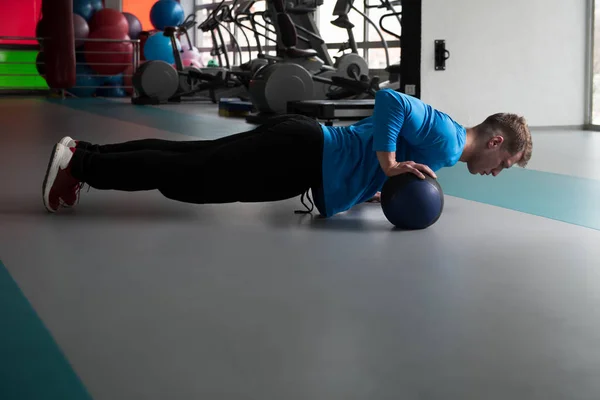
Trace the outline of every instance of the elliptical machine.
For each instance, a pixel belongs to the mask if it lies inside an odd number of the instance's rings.
[[[343,44],[338,53],[342,53],[342,56],[334,56],[335,61],[333,66],[339,71],[337,76],[349,76],[359,80],[361,75],[369,75],[369,66],[365,59],[359,55],[358,48],[353,31],[354,25],[349,19],[348,14],[353,6],[353,0],[337,0],[333,11],[333,15],[339,17],[331,22],[334,26],[347,30],[348,42]],[[352,50],[348,53],[346,53],[347,50]]]
[[[136,94],[132,98],[132,103],[138,105],[154,105],[181,102],[191,96],[206,92],[213,103],[217,103],[220,97],[226,96],[235,97],[247,96],[247,91],[240,81],[235,78],[227,68],[206,68],[184,67],[181,55],[177,45],[177,38],[186,37],[188,46],[193,47],[187,30],[196,26],[195,15],[190,15],[183,24],[177,27],[168,27],[164,29],[163,35],[170,38],[175,63],[175,67],[164,61],[156,60],[147,61],[134,73],[132,81]],[[217,15],[223,8],[218,8],[200,25],[201,29],[207,27],[212,30],[214,26],[219,26]]]
[[[251,99],[259,114],[247,117],[247,122],[258,123],[273,115],[285,113],[290,102],[334,98],[361,98],[368,97],[373,98],[378,88],[378,78],[371,79],[366,75],[360,75],[357,80],[358,71],[350,70],[350,77],[341,75],[335,68],[325,65],[323,61],[317,57],[317,51],[312,49],[297,49],[296,44],[298,39],[294,23],[284,9],[283,0],[275,0],[271,2],[277,11],[276,24],[283,47],[279,57],[263,56],[272,63],[258,71],[250,82],[249,91]],[[340,91],[330,89],[337,86]]]
[[[184,67],[180,52],[177,46],[176,37],[186,37],[188,46],[192,46],[187,30],[196,25],[195,16],[191,15],[179,27],[168,27],[164,29],[163,35],[170,38],[176,68],[164,61],[158,60],[150,60],[141,65],[133,74],[132,81],[135,92],[131,103],[138,105],[156,105],[171,102],[179,102],[183,96],[193,93],[204,88],[202,84],[207,80],[211,81],[216,79],[213,75],[205,74],[193,67]]]
[[[402,25],[402,11],[397,11],[394,5],[402,5],[400,0],[391,1],[389,0],[380,0],[378,5],[373,5],[369,4],[368,0],[365,0],[365,7],[368,8],[386,9],[388,12],[382,15],[379,20],[379,27],[365,15],[353,7],[357,12],[361,13],[368,23],[370,23],[379,35],[384,47],[386,58],[386,66],[385,71],[388,72],[389,76],[388,80],[381,83],[381,88],[389,88],[395,90],[400,90],[400,81],[401,63],[390,64],[388,44],[381,31],[382,31],[398,39],[401,44],[402,40],[402,35],[394,32],[386,28],[383,23],[384,20],[391,17],[395,17],[398,22],[401,31]]]
[[[237,67],[231,69],[240,77],[245,77],[248,83],[253,75],[260,69],[269,63],[264,57],[263,47],[261,43],[261,37],[268,41],[277,44],[276,40],[259,32],[258,28],[258,24],[255,19],[258,13],[251,11],[252,6],[257,2],[252,0],[248,1],[235,0],[231,6],[231,11],[229,15],[229,22],[233,22],[239,28],[246,40],[248,47],[248,53],[249,57],[247,62],[243,62]],[[254,37],[258,54],[254,59],[252,55],[252,47],[246,31],[250,31]],[[250,26],[243,24],[247,21],[250,22]]]

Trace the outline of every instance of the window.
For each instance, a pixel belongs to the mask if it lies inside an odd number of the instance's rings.
[[[211,56],[210,52],[216,46],[225,46],[230,64],[237,65],[258,57],[259,49],[265,54],[271,54],[275,46],[275,36],[272,32],[274,28],[266,23],[261,14],[255,16],[253,21],[243,17],[238,23],[232,21],[220,23],[220,36],[217,30],[213,31],[217,41],[216,45],[210,32],[204,32],[198,28],[196,35],[195,44],[203,54],[203,60],[205,64],[210,60],[218,61],[219,56]],[[196,17],[199,24],[203,23],[218,5],[223,2],[220,0],[196,0]],[[232,16],[239,16],[240,10],[239,5],[246,2],[225,1],[224,5],[230,10],[233,5]],[[265,11],[265,2],[257,1],[248,9],[249,13],[260,13]],[[225,54],[221,54],[221,66],[226,64]]]
[[[591,121],[592,125],[600,125],[600,8],[600,0],[595,0],[593,19],[593,36],[592,40],[593,44],[592,55],[592,104]]]
[[[348,17],[354,26],[353,31],[359,50],[359,55],[366,58],[371,69],[383,69],[388,66],[383,39],[389,48],[389,64],[395,64],[399,62],[400,56],[400,42],[398,37],[401,33],[400,16],[393,13],[400,14],[401,8],[397,1],[377,0],[371,0],[366,3],[370,6],[365,9],[365,1],[353,1],[355,9],[350,10]],[[323,6],[319,7],[318,14],[318,26],[322,35],[327,41],[330,54],[337,54],[339,45],[348,41],[348,36],[345,31],[331,24],[334,19],[333,13],[336,3],[335,1],[325,1]],[[380,28],[380,20],[384,15],[388,15],[382,21],[383,27],[397,35],[390,35]],[[376,28],[364,18],[364,14],[375,24]]]
[[[371,69],[384,69],[390,64],[397,64],[400,60],[400,42],[398,36],[401,29],[399,16],[393,15],[393,11],[400,12],[402,7],[395,5],[399,1],[378,0],[369,0],[370,7],[365,9],[365,1],[353,1],[354,7],[348,13],[348,19],[353,24],[352,32],[358,48],[358,54],[366,59]],[[259,15],[255,19],[258,36],[252,31],[252,22],[248,20],[243,21],[244,28],[234,23],[223,24],[221,31],[226,46],[229,59],[232,64],[238,64],[256,58],[258,54],[257,36],[263,53],[272,54],[275,47],[275,36],[273,27],[265,23],[264,19]],[[339,17],[332,14],[338,2],[331,0],[325,0],[314,15],[314,20],[320,35],[327,44],[327,51],[332,58],[341,55],[340,50],[350,41],[347,30],[331,23]],[[218,59],[209,54],[213,46],[213,40],[210,33],[197,30],[195,43],[202,53],[205,63],[212,59]],[[196,15],[199,23],[204,22],[213,9],[219,4],[222,0],[196,0]],[[258,1],[250,7],[250,12],[261,12],[265,10],[266,2]],[[231,0],[224,3],[228,6],[235,5],[234,16],[238,12],[238,1]],[[384,28],[397,35],[389,34],[379,28],[380,19],[387,14],[382,23]],[[369,24],[364,18],[365,14],[371,19],[378,29]],[[382,35],[389,48],[388,57],[386,57]],[[224,64],[225,59],[223,54],[222,59]],[[347,48],[345,52],[351,51]],[[251,47],[249,52],[249,43]],[[230,33],[225,28],[229,29]]]

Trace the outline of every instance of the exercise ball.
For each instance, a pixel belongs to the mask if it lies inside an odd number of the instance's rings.
[[[435,223],[439,218],[443,210],[444,202],[444,197],[442,189],[438,182],[434,179],[427,175],[425,179],[420,178],[411,173],[405,173],[390,178],[385,182],[381,192],[381,206],[385,216],[391,224],[399,228],[409,230],[424,229]]]
[[[90,67],[98,73],[104,75],[114,75],[122,73],[133,61],[133,46],[131,42],[118,42],[88,41],[85,45],[85,58]],[[105,28],[92,32],[89,37],[91,39],[129,40],[128,34],[124,33],[118,28]],[[110,65],[100,65],[102,64],[112,64]]]
[[[101,97],[116,98],[120,98],[127,97],[128,95],[126,91],[122,88],[118,87],[104,87],[99,89],[97,93],[97,95]]]
[[[74,14],[73,17],[74,32],[75,42],[75,47],[82,47],[85,43],[84,39],[88,38],[89,34],[89,27],[87,22],[84,18],[77,14]]]
[[[95,11],[92,4],[92,0],[73,0],[73,12],[81,16],[87,21],[89,21],[93,15]]]
[[[101,29],[110,27],[112,29],[118,30],[127,35],[129,31],[129,25],[127,20],[123,13],[113,9],[106,8],[100,10],[96,12],[90,20],[89,25],[90,31],[94,32]]]
[[[104,84],[104,78],[97,76],[94,70],[87,65],[77,65],[76,70],[76,83],[74,87],[67,90],[78,97],[91,97],[96,91],[100,87]]]
[[[143,30],[142,25],[138,18],[134,15],[130,13],[126,12],[123,13],[128,22],[129,28],[128,34],[129,36],[132,40],[136,40],[140,37],[139,36],[142,31]]]
[[[105,82],[103,87],[97,90],[96,95],[103,97],[125,97],[128,95],[123,87],[124,82],[123,75],[119,74],[108,78]]]
[[[160,0],[153,5],[150,12],[150,20],[155,29],[162,31],[167,27],[173,27],[181,25],[185,18],[184,10],[178,1],[173,0]]]
[[[47,38],[48,36],[46,25],[43,19],[40,19],[37,24],[36,27],[36,37],[39,44],[43,47],[44,45],[44,38]]]
[[[145,42],[144,47],[144,56],[145,60],[157,60],[164,61],[170,64],[174,64],[175,60],[170,38],[163,35],[160,31],[150,36]],[[179,41],[176,38],[177,50],[181,52],[181,46]]]
[[[36,69],[39,74],[45,78],[46,69],[45,62],[45,54],[42,50],[37,54],[36,59]]]
[[[184,46],[181,52],[182,63],[184,67],[191,67],[202,68],[202,56],[200,52],[196,48],[192,46],[191,49],[187,46]]]
[[[123,86],[123,74],[118,74],[106,78],[105,81],[105,86]]]
[[[95,12],[96,12],[103,9],[104,8],[103,1],[101,0],[91,0],[91,5],[94,13]]]

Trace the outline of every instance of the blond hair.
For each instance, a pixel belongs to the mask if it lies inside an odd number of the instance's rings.
[[[479,137],[486,138],[498,135],[504,137],[505,141],[503,145],[510,154],[514,155],[520,152],[523,152],[522,156],[518,163],[518,166],[525,167],[531,158],[532,150],[532,141],[531,134],[526,121],[524,117],[509,113],[497,113],[488,117],[480,124],[474,128]]]

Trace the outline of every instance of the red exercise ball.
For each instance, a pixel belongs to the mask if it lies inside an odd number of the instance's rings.
[[[128,66],[132,64],[133,60],[133,46],[131,42],[114,42],[92,41],[85,42],[85,55],[86,61],[93,70],[102,75],[114,75],[119,74],[126,70]],[[129,36],[118,29],[108,27],[92,32],[89,36],[90,39],[130,40]],[[112,65],[97,65],[99,64],[114,64]]]
[[[94,13],[92,17],[89,22],[90,32],[93,32],[101,29],[111,27],[109,28],[117,29],[125,34],[129,34],[129,24],[125,16],[120,12],[116,10],[108,8],[104,8]]]

